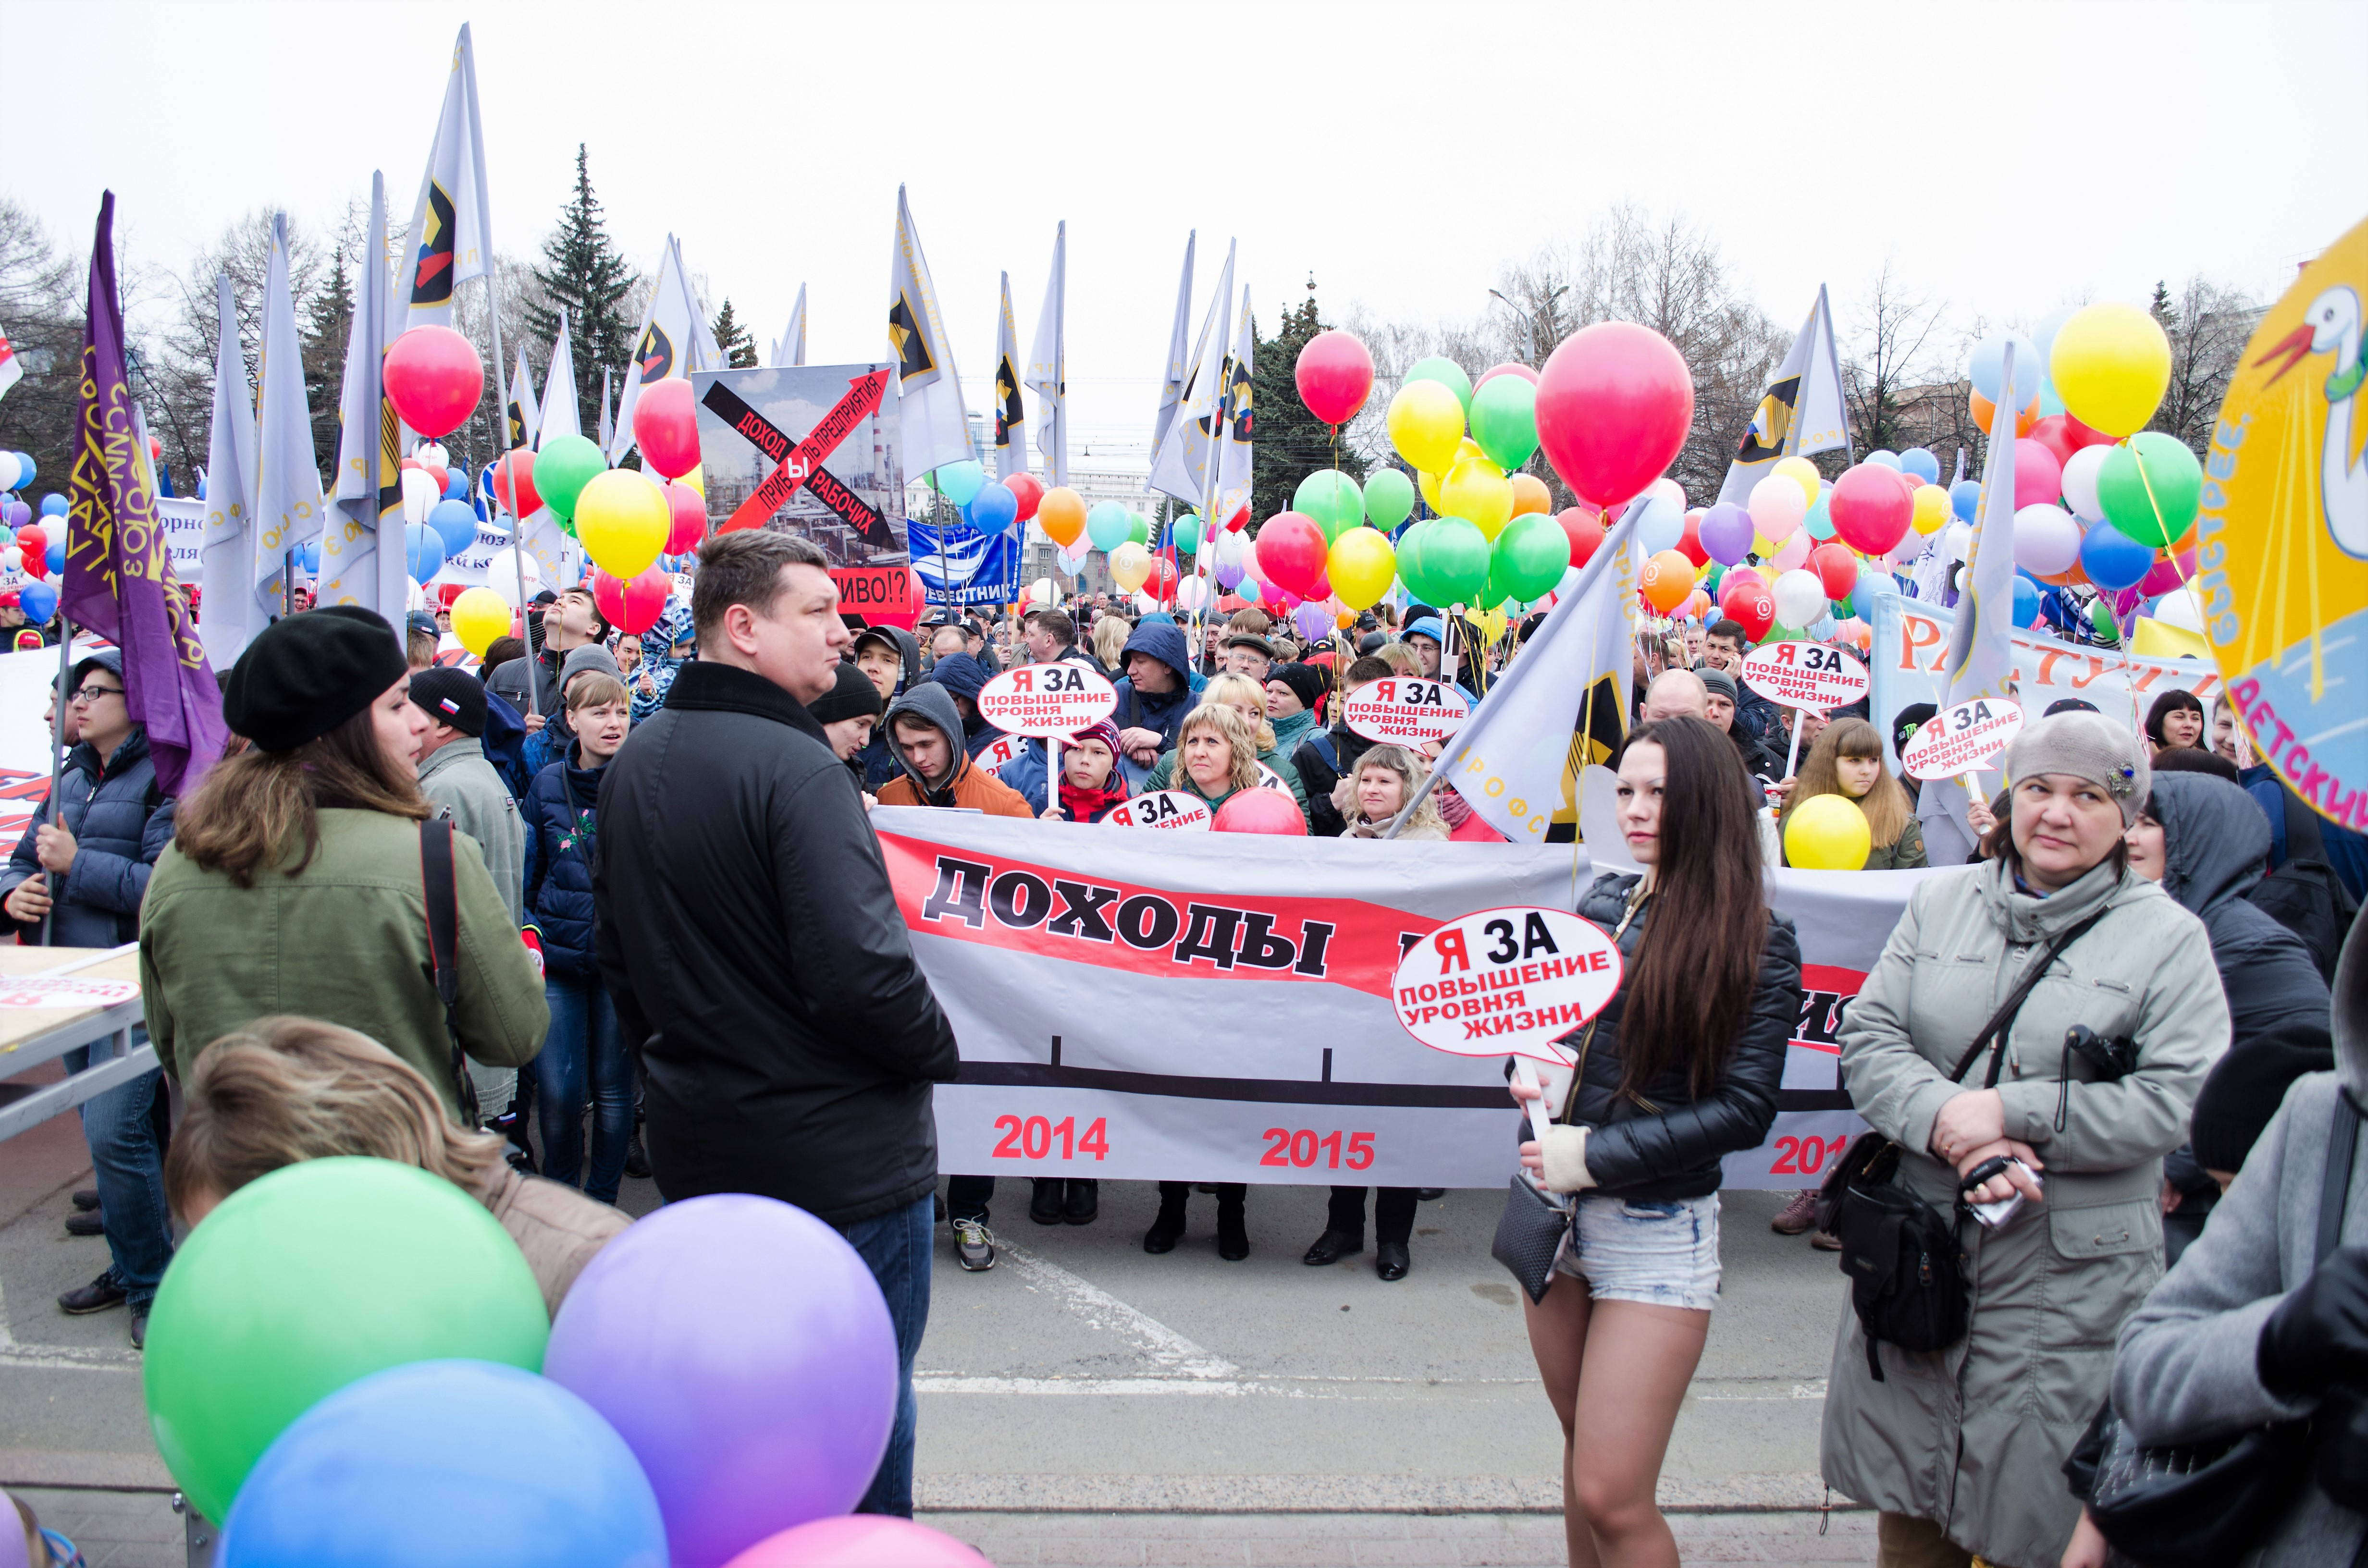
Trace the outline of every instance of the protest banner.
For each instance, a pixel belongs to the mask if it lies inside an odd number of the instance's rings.
[[[1055,824],[886,806],[871,815],[916,953],[961,1041],[961,1075],[936,1092],[940,1166],[992,1174],[1318,1184],[1354,1179],[1399,1186],[1500,1187],[1512,1173],[1523,1120],[1505,1088],[1503,1051],[1465,1058],[1425,1048],[1400,1023],[1394,983],[1406,949],[1466,915],[1516,903],[1560,909],[1596,872],[1572,846],[1395,843],[1385,852],[1351,840],[1209,835],[1182,854],[1149,835],[1081,837]],[[1776,907],[1793,919],[1804,953],[1804,1000],[1770,1137],[1725,1162],[1731,1187],[1804,1187],[1863,1126],[1839,1086],[1839,1033],[1846,1009],[1918,881],[1956,870],[1773,874]]]
[[[878,362],[692,371],[704,493],[711,527],[719,532],[799,449],[790,432],[815,434],[858,383],[888,368]],[[905,545],[904,456],[899,409],[892,381],[882,397],[792,488],[786,474],[774,487],[782,499],[768,516],[772,524],[820,542],[835,565],[901,565]]]
[[[1214,812],[1203,798],[1185,790],[1162,790],[1135,797],[1118,805],[1101,819],[1101,825],[1189,831],[1210,831]]]
[[[820,443],[837,431],[834,446],[859,417],[877,409],[877,388],[871,384],[874,379],[884,380],[884,370],[859,380],[803,445],[796,441],[721,382],[707,386],[701,403],[780,465],[718,532],[757,524],[740,521],[743,517],[768,517],[773,514],[751,512],[769,499],[775,511],[802,484],[875,548],[893,548],[894,540],[882,516],[820,465],[831,449]]]
[[[867,623],[911,628],[921,610],[919,585],[910,566],[834,566],[829,573],[840,594],[839,611],[861,617]]]
[[[198,585],[203,582],[201,564],[206,522],[206,504],[200,500],[160,496],[156,502],[157,518],[176,575],[186,585]]]
[[[1377,743],[1418,747],[1427,743],[1443,741],[1454,734],[1466,718],[1468,706],[1455,687],[1441,681],[1393,677],[1370,682],[1344,700],[1340,718],[1355,733]]]
[[[1942,710],[1919,728],[1902,754],[1904,771],[1918,778],[1927,780],[1956,776],[1980,768],[2014,739],[2025,723],[2021,708],[2001,699],[1977,699]]]

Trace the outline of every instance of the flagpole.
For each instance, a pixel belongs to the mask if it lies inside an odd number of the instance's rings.
[[[60,653],[51,742],[51,765],[49,800],[51,826],[58,825],[61,814],[59,801],[64,749],[63,736],[69,700],[67,683],[72,669],[71,652],[74,633],[71,620],[61,608],[59,613],[60,633]],[[55,885],[43,867],[44,887],[52,896],[42,915],[40,946],[51,946],[51,918],[55,905]]]
[[[511,507],[514,562],[519,590],[519,628],[528,666],[525,682],[529,715],[539,713],[539,664],[528,626],[529,608],[522,542],[524,521]],[[489,256],[484,276],[494,364],[498,368],[503,364],[497,290],[498,262]],[[503,436],[507,438],[507,398],[503,395],[495,413]],[[495,511],[502,510],[500,487],[495,486]],[[498,460],[507,460],[507,448]],[[515,481],[513,476],[512,494],[515,498]]]

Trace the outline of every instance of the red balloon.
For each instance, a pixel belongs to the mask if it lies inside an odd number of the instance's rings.
[[[2014,445],[2015,472],[2015,503],[2017,507],[2055,502],[2061,494],[2062,463],[2048,447],[2033,440],[2017,440]]]
[[[534,452],[520,447],[506,454],[495,466],[494,486],[497,500],[514,517],[529,517],[541,508],[541,504],[533,481]]]
[[[642,386],[635,400],[632,420],[633,436],[646,464],[669,480],[679,478],[699,465],[700,460],[694,396],[688,379],[675,378]]]
[[[449,470],[441,466],[431,464],[422,464],[422,470],[435,480],[439,496],[450,487],[450,478]]]
[[[1828,498],[1828,514],[1838,537],[1846,545],[1870,556],[1886,553],[1908,533],[1913,522],[1912,494],[1892,471],[1873,464],[1861,464],[1846,471],[1836,482]]]
[[[1700,543],[1700,533],[1703,513],[1702,508],[1688,510],[1685,516],[1680,540],[1676,547],[1698,571],[1709,561],[1708,553]]]
[[[689,485],[669,481],[665,485],[670,514],[671,528],[663,554],[682,554],[696,549],[706,537],[708,521],[704,498]]]
[[[1368,399],[1375,378],[1372,357],[1358,338],[1335,328],[1319,334],[1304,346],[1295,363],[1294,379],[1304,405],[1324,424],[1338,426],[1354,417]]]
[[[1154,560],[1154,570],[1141,590],[1151,595],[1156,599],[1164,603],[1172,600],[1178,583],[1178,576],[1176,565],[1162,556]]]
[[[47,554],[47,533],[40,525],[28,523],[17,528],[11,538],[28,559]]]
[[[2088,426],[2067,412],[2063,415],[2065,435],[2076,449],[2090,446],[2116,444],[2117,438]]]
[[[665,608],[672,585],[670,576],[654,565],[631,579],[620,579],[596,568],[593,580],[595,603],[610,623],[630,634],[638,634],[654,625]]]
[[[1284,511],[1267,520],[1257,536],[1256,548],[1259,577],[1268,583],[1301,597],[1309,597],[1315,583],[1326,573],[1326,545],[1322,529],[1313,519],[1293,511]]]
[[[1575,567],[1584,566],[1602,542],[1608,531],[1600,512],[1592,506],[1579,506],[1565,509],[1556,516],[1570,542],[1570,564]]]
[[[1859,574],[1857,558],[1847,545],[1829,542],[1811,551],[1806,565],[1818,578],[1827,598],[1836,601],[1848,598],[1857,585]]]
[[[1305,819],[1289,791],[1260,787],[1239,790],[1219,806],[1212,824],[1212,831],[1293,835],[1305,835]]]
[[[45,552],[28,551],[23,553],[20,566],[24,574],[37,580],[44,580],[48,574]]]
[[[1516,362],[1504,362],[1493,367],[1475,379],[1474,385],[1475,390],[1496,377],[1502,375],[1511,375],[1526,381],[1535,386],[1539,379],[1537,371],[1526,365]]]
[[[1024,522],[1034,517],[1045,491],[1045,486],[1030,473],[1023,472],[1004,478],[1001,482],[1012,492],[1019,504],[1018,520]]]
[[[1679,351],[1661,335],[1634,323],[1603,322],[1588,326],[1563,342],[1551,356],[1539,379],[1535,413],[1539,438],[1553,468],[1581,499],[1603,506],[1626,500],[1643,492],[1680,452],[1690,429],[1695,402],[1691,373]]]
[[[475,347],[461,334],[450,327],[430,324],[408,328],[386,349],[383,360],[383,387],[403,422],[426,437],[438,438],[459,428],[475,408],[484,390],[484,368]]]
[[[1774,624],[1775,611],[1771,594],[1755,574],[1742,575],[1731,570],[1722,580],[1719,605],[1722,614],[1742,625],[1750,640],[1756,643]]]
[[[2067,463],[2072,454],[2080,449],[2080,444],[2072,439],[2066,424],[2069,415],[2057,415],[2038,420],[2031,426],[2026,438],[2044,446],[2055,455],[2059,466]]]

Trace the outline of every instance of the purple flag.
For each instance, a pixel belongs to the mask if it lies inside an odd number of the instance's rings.
[[[70,504],[61,608],[66,618],[116,643],[122,651],[128,713],[145,728],[161,790],[176,796],[221,756],[226,738],[220,689],[190,617],[187,590],[176,580],[156,508],[156,493],[146,435],[128,387],[111,235],[114,199],[111,191],[104,195],[92,252],[81,390],[68,489]]]

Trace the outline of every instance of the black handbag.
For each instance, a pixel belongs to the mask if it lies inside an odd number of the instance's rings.
[[[1525,1173],[1517,1171],[1510,1179],[1510,1188],[1491,1244],[1491,1256],[1515,1276],[1533,1303],[1541,1303],[1552,1281],[1553,1265],[1576,1215],[1575,1199],[1565,1199],[1531,1182]],[[1572,1083],[1575,1094],[1596,1025],[1591,1019],[1582,1039]]]
[[[1851,1280],[1851,1301],[1864,1335],[1870,1378],[1884,1381],[1877,1345],[1886,1340],[1907,1350],[1932,1351],[1955,1344],[1968,1332],[1970,1311],[1956,1224],[1896,1183],[1901,1147],[1880,1132],[1861,1133],[1821,1184],[1816,1223],[1840,1242],[1839,1265]],[[2101,910],[2066,931],[2027,971],[1960,1059],[1949,1079],[1960,1083],[1985,1050],[1992,1052],[1985,1086],[1994,1086],[2000,1074],[2009,1030],[2026,998],[2061,954],[2105,916]]]
[[[2159,1448],[2141,1447],[2109,1404],[2100,1412],[2098,1437],[2102,1449],[2088,1501],[2093,1522],[2116,1550],[2154,1568],[2212,1568],[2236,1562],[2259,1544],[2311,1471],[2307,1459],[2313,1441],[2313,1419],[2281,1422],[2209,1441]],[[2318,1213],[2315,1262],[2324,1262],[2340,1241],[2362,1119],[2347,1095],[2339,1089]]]

